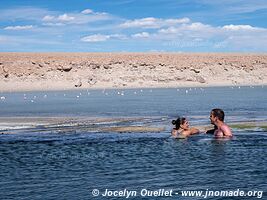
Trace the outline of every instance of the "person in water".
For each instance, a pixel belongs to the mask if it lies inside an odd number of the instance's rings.
[[[189,123],[186,118],[182,117],[183,118],[178,117],[177,119],[172,121],[172,124],[176,126],[172,129],[172,136],[176,138],[181,137],[186,137],[191,135],[198,134],[200,132],[199,130],[195,128],[191,128],[189,127]]]
[[[217,109],[213,109],[210,114],[210,120],[211,124],[213,124],[216,128],[214,130],[214,136],[217,138],[224,138],[224,137],[228,138],[233,136],[232,132],[228,125],[227,126],[224,122],[224,111],[221,109],[215,108]]]
[[[206,134],[210,134],[214,135],[215,130],[217,130],[217,126],[215,124],[213,128],[213,129],[208,130],[207,129]]]

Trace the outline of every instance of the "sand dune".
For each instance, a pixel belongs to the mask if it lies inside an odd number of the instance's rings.
[[[0,91],[20,91],[43,90],[61,90],[78,88],[83,89],[112,88],[153,88],[197,86],[201,87],[210,86],[251,85],[267,85],[267,55],[265,54],[229,54],[207,53],[192,54],[170,53],[0,53]]]

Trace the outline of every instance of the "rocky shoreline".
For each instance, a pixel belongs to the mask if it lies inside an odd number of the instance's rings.
[[[87,89],[110,88],[148,88],[183,87],[192,86],[197,87],[239,85],[267,85],[267,54],[263,54],[197,53],[193,54],[189,53],[0,53],[0,91],[15,91],[48,90]]]

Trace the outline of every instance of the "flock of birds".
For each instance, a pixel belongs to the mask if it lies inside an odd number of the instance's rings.
[[[190,88],[186,89],[185,88],[181,89],[176,89],[177,92],[179,92],[187,94],[193,91],[199,91],[203,92],[206,90],[203,88]],[[34,96],[28,95],[25,93],[23,94],[23,98],[24,100],[28,100],[32,103],[36,102],[34,101],[38,98],[35,94]],[[150,92],[151,94],[153,91],[153,89],[149,89],[147,90],[139,89],[141,90],[133,91],[134,96],[135,95],[137,95],[137,94]],[[113,94],[121,96],[123,96],[127,93],[123,90],[119,90],[121,91],[116,91],[112,93]],[[109,93],[106,89],[103,89],[102,92],[105,96],[111,95],[110,91]],[[0,102],[3,102],[7,100],[7,96],[0,96]],[[82,92],[80,92],[74,97],[78,99],[84,95]],[[239,89],[243,88],[240,86],[235,86],[237,87],[231,86],[230,89],[235,89],[235,88]],[[41,96],[45,99],[49,96],[48,94],[45,94]],[[89,96],[92,94],[88,91],[90,90],[86,90],[86,95]],[[69,96],[65,93],[63,93],[63,95],[64,97]],[[249,88],[254,88],[254,86],[249,86]],[[54,95],[57,96],[56,92]],[[243,87],[245,87],[244,85]],[[263,89],[263,86],[262,87]]]

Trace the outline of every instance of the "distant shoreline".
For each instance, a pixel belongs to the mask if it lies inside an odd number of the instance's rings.
[[[17,93],[24,92],[45,92],[64,91],[85,91],[104,90],[140,90],[145,89],[149,90],[156,89],[177,89],[202,88],[212,88],[233,87],[267,87],[267,84],[263,84],[253,85],[252,84],[248,85],[232,85],[228,84],[230,85],[207,85],[203,86],[199,85],[188,85],[173,87],[172,86],[166,87],[114,87],[103,87],[95,88],[97,87],[83,88],[72,88],[74,87],[68,88],[60,88],[56,87],[52,88],[26,88],[27,87],[20,89],[21,88],[4,89],[0,89],[0,94],[3,93],[14,93],[19,92]]]
[[[41,91],[69,90],[82,89],[94,90],[97,89],[126,89],[149,88],[172,88],[195,87],[240,86],[261,86],[267,85],[267,54],[261,53],[157,53],[14,53],[5,52],[0,54],[0,92]]]

